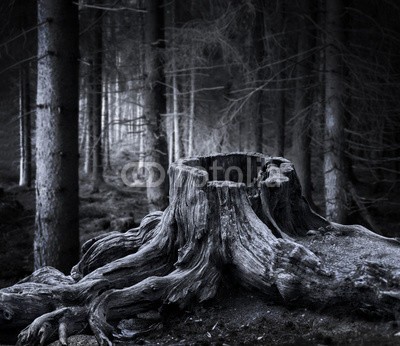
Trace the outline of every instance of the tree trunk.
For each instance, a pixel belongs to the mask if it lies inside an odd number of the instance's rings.
[[[117,69],[115,85],[115,99],[116,103],[115,108],[115,118],[116,136],[117,142],[121,142],[122,138],[122,105],[121,98],[122,100],[121,93],[121,77],[119,72],[120,58],[118,54],[117,53],[116,59]]]
[[[63,0],[55,2],[51,0],[38,0],[38,23],[49,21],[49,24],[38,27],[38,56],[46,56],[38,61],[36,148],[37,177],[36,182],[36,225],[34,247],[34,255],[35,269],[44,266],[53,266],[67,273],[79,257],[78,180],[78,167],[79,163],[78,144],[78,114],[79,108],[78,51],[78,13],[77,8],[71,1]]]
[[[299,11],[300,19],[300,28],[298,40],[298,55],[296,69],[296,75],[297,79],[296,83],[295,106],[295,122],[293,134],[293,161],[296,166],[300,181],[302,185],[304,195],[311,204],[312,202],[311,167],[311,122],[312,100],[311,96],[312,92],[311,87],[312,59],[310,56],[310,51],[313,47],[312,38],[313,37],[311,27],[313,24],[310,18],[312,9],[311,0],[302,0]]]
[[[105,169],[111,171],[112,169],[111,165],[110,150],[110,134],[111,130],[110,119],[110,113],[109,106],[110,94],[109,96],[110,91],[109,78],[105,78],[103,98],[104,100],[104,125],[103,136],[105,163]]]
[[[93,192],[97,192],[103,180],[102,131],[102,88],[103,90],[102,81],[103,40],[102,29],[102,11],[97,9],[94,17],[95,23],[94,32],[93,34],[95,51],[93,63],[94,83],[94,91],[93,100],[94,104],[93,121],[93,152],[92,189]]]
[[[89,60],[88,72],[87,93],[87,100],[86,115],[87,119],[86,136],[85,160],[84,169],[85,174],[89,175],[92,174],[93,166],[93,148],[94,140],[93,136],[94,132],[94,123],[93,125],[94,119],[94,79],[93,64],[92,60]]]
[[[173,123],[174,155],[174,161],[185,156],[185,145],[184,141],[185,135],[185,123],[187,112],[185,112],[186,108],[185,88],[185,77],[180,75],[177,71],[182,65],[178,65],[180,58],[177,54],[179,48],[176,42],[176,30],[177,22],[182,21],[182,12],[175,1],[170,3],[168,11],[169,16],[165,16],[166,21],[167,19],[166,25],[171,27],[171,64],[172,73],[171,77],[172,81],[172,103]]]
[[[274,94],[276,109],[276,114],[274,118],[275,124],[275,136],[274,151],[275,155],[283,157],[285,152],[286,126],[286,112],[285,91],[286,87],[285,54],[283,48],[286,44],[284,41],[285,33],[284,18],[285,10],[284,1],[277,0],[271,4],[275,13],[275,21],[267,21],[268,29],[273,35],[270,45],[271,46],[270,51],[273,58],[274,65],[271,68],[276,79],[276,90]]]
[[[253,38],[255,61],[257,70],[255,87],[258,89],[255,94],[255,126],[254,130],[255,140],[255,151],[259,152],[263,152],[263,122],[264,124],[263,90],[259,89],[265,78],[265,70],[263,66],[265,50],[264,47],[264,34],[265,36],[264,20],[265,4],[263,0],[256,0],[256,7],[255,24],[253,30]]]
[[[14,286],[0,290],[0,308],[4,311],[0,326],[4,330],[25,328],[19,335],[20,345],[29,345],[57,334],[65,343],[67,335],[78,333],[87,323],[101,345],[111,345],[113,340],[140,333],[140,330],[116,329],[119,320],[133,318],[136,314],[165,305],[175,304],[182,308],[214,297],[222,281],[259,291],[286,304],[308,306],[351,305],[353,309],[382,313],[391,316],[400,306],[400,266],[398,259],[400,244],[397,240],[381,237],[360,226],[347,226],[331,223],[313,212],[302,195],[300,183],[291,162],[283,158],[273,158],[257,154],[234,153],[180,160],[170,166],[170,204],[164,212],[155,212],[145,217],[138,228],[123,233],[115,232],[89,240],[82,248],[83,257],[72,271],[71,276],[65,276],[51,268],[43,268]]]
[[[277,107],[276,130],[276,147],[275,151],[277,156],[283,157],[285,152],[286,124],[286,116],[285,93],[285,84],[283,80],[284,77],[281,75],[278,77],[282,80],[278,83],[278,88],[282,90],[278,90],[276,102],[277,102]]]
[[[171,56],[172,76],[172,94],[173,92],[172,101],[173,124],[174,140],[174,160],[181,158],[182,150],[181,145],[180,122],[179,101],[178,97],[179,93],[176,68],[177,70],[176,61],[175,45],[174,36],[175,36],[174,29],[172,29],[172,52]],[[175,3],[171,3],[172,8],[171,13],[171,25],[175,25]]]
[[[173,83],[175,74],[173,65],[174,65],[174,58],[171,53],[170,68],[173,71],[167,75],[167,83],[168,87],[166,95],[166,110],[167,114],[166,121],[166,129],[168,148],[169,166],[174,160],[175,141],[174,136],[174,90]],[[166,5],[164,12],[165,22],[165,31],[166,49],[170,49],[172,53],[175,48],[174,42],[175,18],[175,2],[171,2]],[[169,60],[165,61],[168,62]]]
[[[147,194],[150,211],[162,210],[167,206],[168,180],[165,174],[168,166],[168,156],[166,139],[162,122],[162,114],[166,114],[165,83],[164,68],[162,52],[164,48],[164,25],[163,4],[161,0],[151,0],[146,3],[148,4],[145,26],[146,48],[146,68],[145,95],[145,105],[144,116],[146,120],[147,131],[146,136],[146,147],[147,151],[145,160],[149,174],[147,181]]]
[[[116,125],[115,121],[116,105],[116,79],[114,76],[110,76],[110,84],[109,91],[110,89],[109,102],[109,119],[110,125],[109,123],[110,129],[110,144],[115,144],[116,140]]]
[[[194,53],[192,50],[191,55],[192,55],[191,59],[191,63],[192,67],[190,74],[190,103],[188,131],[188,149],[187,156],[190,157],[193,155],[194,138],[193,133],[194,129],[195,107],[195,97],[196,73],[194,57]]]
[[[344,110],[342,96],[342,91],[344,88],[342,81],[342,64],[341,51],[339,45],[344,42],[344,38],[342,24],[342,18],[344,10],[342,0],[336,1],[326,1],[326,30],[327,34],[326,41],[327,48],[325,56],[326,75],[325,78],[325,105],[324,176],[326,211],[327,218],[336,222],[344,222],[346,215],[345,193],[346,189],[344,157]]]
[[[30,93],[30,73],[28,64],[24,64],[21,68],[20,73],[20,176],[19,185],[22,186],[30,187],[32,182],[32,160],[31,137],[31,116]]]

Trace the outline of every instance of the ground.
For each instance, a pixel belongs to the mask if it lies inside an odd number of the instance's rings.
[[[231,283],[225,283],[216,298],[202,305],[194,306],[186,311],[167,311],[144,314],[137,319],[123,322],[133,324],[138,323],[159,324],[158,330],[136,337],[135,342],[125,343],[129,345],[137,344],[166,345],[234,345],[238,344],[263,345],[400,345],[400,316],[395,320],[385,320],[377,316],[363,315],[362,311],[351,311],[349,307],[343,306],[310,309],[285,307],[255,293],[233,288]],[[80,194],[81,198],[81,243],[98,234],[114,230],[124,231],[135,226],[147,212],[144,187],[126,188],[114,173],[106,176],[107,184],[100,193],[91,194],[88,180],[82,177]],[[8,286],[32,272],[32,245],[34,214],[34,190],[21,188],[9,183],[4,189],[2,200],[17,201],[14,209],[0,220],[0,287]],[[89,336],[79,335],[70,338],[70,345],[96,345],[95,339]]]

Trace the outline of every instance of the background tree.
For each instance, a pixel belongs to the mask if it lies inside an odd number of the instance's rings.
[[[343,70],[342,49],[344,42],[344,30],[342,21],[344,10],[344,6],[342,0],[338,1],[326,1],[326,44],[327,46],[325,68],[326,68],[325,83],[325,131],[324,170],[325,192],[326,214],[329,219],[339,222],[344,222],[346,213],[345,190],[346,186],[345,177],[344,148],[344,114],[345,116],[343,92],[344,87],[343,80]]]
[[[312,8],[314,8],[312,0],[306,0],[299,3],[299,9],[298,13],[299,17],[298,46],[298,53],[296,67],[296,82],[294,111],[293,152],[294,163],[302,185],[304,195],[311,203],[312,199],[311,168],[311,131],[312,113],[313,109],[312,104],[312,93],[313,61],[312,57],[314,56],[313,52],[315,45],[312,41],[314,37],[312,19]]]
[[[29,64],[25,64],[20,69],[20,140],[20,148],[21,152],[20,157],[20,176],[19,185],[30,187],[32,182],[32,160],[31,137],[32,130],[31,129],[31,113],[30,82],[30,71]]]
[[[149,176],[148,180],[147,193],[150,210],[163,210],[167,205],[167,200],[168,182],[167,177],[163,178],[159,175],[166,174],[168,163],[168,155],[166,138],[163,127],[162,114],[166,114],[165,84],[164,65],[162,56],[164,45],[164,14],[161,0],[149,0],[147,3],[147,10],[145,26],[146,50],[146,73],[144,107],[144,116],[147,128],[146,141],[146,154],[145,161],[151,165],[156,164],[160,166],[148,166]]]
[[[47,24],[38,28],[38,56],[42,57],[38,64],[36,143],[36,165],[37,169],[36,182],[36,225],[34,250],[35,260],[35,269],[44,266],[52,266],[67,273],[79,257],[78,180],[78,90],[79,86],[78,73],[78,28],[79,28],[77,7],[70,0],[64,0],[56,2],[49,0],[38,0],[38,23],[47,21]]]
[[[101,183],[103,182],[103,162],[102,139],[102,115],[103,107],[102,103],[103,99],[103,71],[102,66],[103,62],[103,35],[102,24],[103,14],[101,10],[97,9],[96,8],[94,16],[94,22],[93,37],[94,43],[93,45],[95,50],[94,54],[93,67],[94,84],[93,91],[94,92],[93,99],[93,170],[92,174],[93,186],[93,191],[98,191]]]

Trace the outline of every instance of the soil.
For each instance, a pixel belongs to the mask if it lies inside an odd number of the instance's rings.
[[[236,288],[233,283],[225,283],[216,298],[204,304],[196,305],[184,311],[171,309],[138,316],[133,320],[120,322],[130,325],[133,331],[137,323],[157,326],[156,330],[143,335],[137,335],[134,341],[120,342],[125,345],[308,345],[400,345],[400,316],[387,317],[364,315],[362,311],[352,311],[349,306],[339,306],[315,309],[288,307],[282,305],[276,300],[268,299],[253,292],[244,291]],[[143,186],[128,188],[114,175],[109,175],[99,193],[91,193],[90,184],[84,177],[81,182],[80,231],[82,243],[91,237],[114,230],[125,231],[137,224],[147,212],[146,195]],[[0,199],[0,203],[7,202],[17,203],[7,216],[0,219],[0,288],[11,285],[32,272],[32,243],[34,227],[34,190],[10,185],[4,187],[4,192]],[[69,345],[97,345],[95,338],[87,335],[78,335],[69,338]],[[60,345],[57,341],[51,345]]]

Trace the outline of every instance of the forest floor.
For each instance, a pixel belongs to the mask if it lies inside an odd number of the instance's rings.
[[[225,282],[217,297],[205,304],[194,306],[186,311],[164,313],[158,330],[139,337],[133,342],[124,344],[129,345],[235,345],[239,344],[256,345],[400,345],[400,316],[395,320],[382,319],[377,316],[367,316],[359,312],[351,311],[349,307],[335,307],[315,309],[295,308],[285,307],[253,292],[245,292]],[[86,179],[81,180],[80,230],[82,243],[91,237],[113,230],[125,231],[136,226],[147,212],[145,190],[141,186],[128,188],[114,175],[106,176],[107,183],[99,193],[91,193],[90,185]],[[4,191],[0,201],[14,201],[14,208],[9,211],[7,215],[0,215],[0,288],[11,285],[32,272],[32,248],[34,224],[34,189],[22,189],[11,183],[3,186]],[[81,335],[69,338],[70,345],[97,345],[94,337]],[[141,317],[150,323],[155,314],[150,314]],[[54,346],[60,344],[55,341]]]

